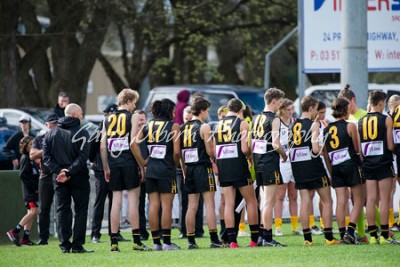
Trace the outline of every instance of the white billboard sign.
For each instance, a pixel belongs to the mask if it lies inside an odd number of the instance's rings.
[[[303,71],[306,73],[325,73],[340,72],[341,28],[342,1],[354,1],[352,0],[303,0],[303,17],[304,33],[303,37],[304,51],[303,50],[304,62]],[[400,0],[363,0],[367,1],[368,13],[368,69],[370,72],[381,71],[400,71]]]

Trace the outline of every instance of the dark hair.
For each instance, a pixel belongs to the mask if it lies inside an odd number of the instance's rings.
[[[353,91],[351,90],[350,89],[350,85],[348,84],[346,84],[344,88],[345,89],[343,89],[339,92],[338,97],[345,98],[350,101],[354,98],[355,98],[355,95]]]
[[[311,96],[305,96],[301,101],[301,106],[302,112],[308,112],[310,107],[314,107],[320,102],[317,99]]]
[[[381,90],[373,90],[369,92],[369,96],[368,103],[372,106],[376,106],[378,105],[380,101],[385,101],[387,96],[386,93]]]
[[[245,105],[246,107],[243,111],[243,116],[244,118],[249,117],[251,119],[252,119],[253,113],[249,105]]]
[[[339,97],[333,101],[331,105],[332,112],[332,116],[335,118],[338,118],[343,117],[347,114],[348,110],[349,102],[346,98],[342,97]]]
[[[206,98],[200,96],[196,96],[198,97],[195,97],[193,102],[192,103],[191,107],[191,111],[194,116],[198,116],[201,112],[201,111],[206,110],[210,108],[211,104]]]
[[[22,154],[29,154],[29,151],[26,150],[27,145],[33,140],[33,137],[29,136],[26,136],[22,138],[19,143],[19,152]]]
[[[153,103],[151,109],[152,114],[154,118],[165,118],[171,120],[173,120],[174,116],[173,111],[175,107],[175,103],[172,100],[165,98],[164,99],[158,100]]]
[[[319,101],[317,109],[318,111],[324,109],[326,109],[326,106],[324,102],[323,101]]]
[[[271,103],[273,99],[280,99],[284,97],[285,95],[285,93],[281,90],[277,88],[270,88],[265,92],[264,97],[264,99],[267,104],[269,104]]]
[[[242,101],[238,99],[234,98],[231,98],[227,104],[228,111],[231,111],[236,113],[243,109],[244,109],[244,105]]]
[[[69,96],[67,92],[62,91],[63,92],[61,92],[57,95],[60,97],[66,98],[67,96],[69,99]]]

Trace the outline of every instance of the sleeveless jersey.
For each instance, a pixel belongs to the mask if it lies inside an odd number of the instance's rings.
[[[292,171],[290,162],[289,153],[289,130],[290,132],[289,126],[285,124],[281,119],[280,121],[280,142],[285,152],[288,157],[287,161],[283,162],[279,162],[281,170],[285,168],[286,169],[290,169],[290,173]]]
[[[393,160],[392,153],[388,150],[387,145],[387,136],[385,123],[386,119],[386,115],[384,115],[378,112],[372,112],[374,113],[369,113],[358,122],[358,128],[360,135],[361,147],[361,151],[364,159],[363,162],[363,167],[368,170],[374,170],[378,169],[383,166],[391,165]]]
[[[200,129],[203,124],[200,120],[192,120],[185,123],[181,128],[181,139],[182,159],[186,165],[190,166],[193,165],[206,163],[207,165],[211,165],[211,163],[205,147],[205,141],[201,139],[200,133]]]
[[[279,166],[279,159],[280,155],[275,151],[272,145],[272,123],[275,118],[277,118],[276,114],[272,112],[262,112],[254,118],[253,122],[252,137],[252,150],[253,156],[256,172],[263,172],[272,171],[271,166],[275,171]]]
[[[347,127],[348,123],[344,120],[340,120],[335,122],[330,123],[324,130],[324,135],[326,138],[325,142],[325,146],[327,150],[329,159],[332,166],[341,166],[348,165],[359,164],[359,158],[356,153],[354,147],[352,139],[349,135],[347,131]]]
[[[289,136],[290,151],[289,156],[291,163],[293,174],[296,182],[308,182],[327,175],[321,159],[320,155],[315,155],[312,150],[312,141],[311,143],[312,135],[311,128],[313,121],[307,118],[305,119],[298,119],[290,125],[290,129],[291,133]]]
[[[146,143],[149,155],[149,159],[146,172],[146,177],[156,179],[161,179],[170,180],[175,179],[176,174],[176,170],[175,165],[173,158],[173,139],[175,138],[172,133],[173,122],[166,119],[160,119],[153,119],[148,122],[143,129],[144,138]]]
[[[395,147],[395,155],[396,155],[395,160],[396,166],[394,167],[397,167],[395,170],[397,174],[397,169],[399,165],[400,161],[400,106],[398,106],[392,115],[393,123],[393,139]]]
[[[105,117],[104,124],[105,127],[107,140],[108,158],[109,168],[121,167],[132,166],[138,167],[136,161],[132,153],[130,148],[131,136],[131,119],[132,113],[126,110],[118,110],[110,114]]]
[[[250,178],[250,174],[247,161],[245,156],[241,150],[241,137],[240,128],[241,120],[235,116],[227,116],[220,120],[217,124],[214,135],[216,146],[216,156],[220,182],[221,181],[226,182],[231,182],[240,180]]]

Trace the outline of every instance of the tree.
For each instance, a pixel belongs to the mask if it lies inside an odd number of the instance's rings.
[[[9,91],[7,84],[12,83],[18,95],[10,95],[9,100],[1,102],[1,106],[38,106],[49,107],[55,104],[58,92],[62,90],[70,94],[71,100],[84,107],[86,100],[86,87],[95,61],[99,55],[101,47],[109,25],[107,10],[111,8],[113,4],[105,0],[92,1],[78,0],[49,0],[45,1],[21,0],[17,1],[7,0],[10,4],[15,2],[11,12],[2,8],[0,14],[5,23],[1,23],[6,29],[2,39],[1,54],[10,57],[10,67],[5,69],[5,73],[12,73],[15,65],[17,81],[9,77],[5,78],[1,84],[0,93],[7,95]],[[38,6],[48,14],[51,24],[46,26],[39,22],[37,10]],[[18,32],[17,22],[19,17],[21,22],[19,26],[25,27],[25,32]],[[9,40],[13,40],[16,35],[16,42],[5,45]],[[2,57],[2,67],[6,64]]]
[[[160,82],[183,83],[202,83],[207,82],[205,73],[209,74],[211,82],[224,83],[243,83],[251,85],[260,85],[260,79],[241,79],[238,75],[235,65],[245,61],[246,68],[254,68],[247,62],[258,57],[262,57],[273,41],[278,40],[285,34],[281,29],[293,27],[296,23],[296,13],[295,4],[285,4],[281,1],[244,0],[238,1],[209,1],[192,0],[188,1],[141,1],[142,5],[135,5],[130,1],[122,1],[123,5],[113,14],[112,20],[119,33],[124,71],[124,77],[120,77],[104,55],[99,58],[117,93],[124,87],[139,89],[144,78],[150,73],[152,78],[151,83],[154,87]],[[216,46],[219,59],[219,66],[215,69],[207,63],[206,50],[210,46]],[[272,13],[278,9],[286,13],[285,17]],[[250,36],[255,32],[259,32],[258,39]],[[263,66],[258,64],[256,69],[260,70]],[[258,40],[258,44],[250,43]],[[258,62],[264,61],[257,58]],[[268,46],[264,44],[269,41]],[[270,35],[275,32],[275,36]]]

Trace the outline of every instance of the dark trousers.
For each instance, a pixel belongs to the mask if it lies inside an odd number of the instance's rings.
[[[53,202],[54,196],[54,186],[51,174],[50,176],[44,176],[40,177],[39,182],[39,203],[40,201],[39,208],[40,212],[39,213],[39,238],[44,241],[48,241],[50,233],[49,231],[50,225],[50,219],[51,207]]]
[[[146,236],[148,236],[149,235],[146,229],[146,221],[147,223],[145,211],[146,195],[146,185],[147,184],[143,183],[140,185],[140,189],[139,208],[139,224],[140,234]]]
[[[188,207],[188,194],[184,189],[184,184],[182,172],[180,169],[177,169],[177,173],[178,193],[180,205],[180,232],[185,235],[186,235],[186,227],[185,220],[186,214]],[[195,234],[198,235],[200,234],[204,234],[203,223],[203,211],[204,201],[202,196],[200,195],[198,207],[196,214],[195,225]]]
[[[63,246],[70,247],[71,245],[70,239],[73,231],[73,235],[72,248],[80,248],[85,242],[89,198],[90,190],[90,186],[88,177],[72,177],[71,181],[61,184],[56,182],[55,192],[57,200],[57,210],[58,234],[59,240]],[[71,200],[74,200],[74,210],[75,212],[73,230],[72,229],[72,217]]]
[[[103,171],[95,171],[95,192],[96,196],[95,201],[93,208],[92,225],[91,237],[96,237],[100,238],[101,236],[102,221],[104,216],[104,208],[107,195],[109,200],[108,213],[108,230],[109,236],[111,232],[110,225],[110,216],[112,204],[112,193],[109,189],[108,183],[105,180]]]

